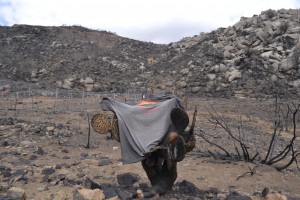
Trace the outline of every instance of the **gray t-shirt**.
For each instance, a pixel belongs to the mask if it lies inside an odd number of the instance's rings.
[[[151,149],[162,143],[168,133],[172,130],[174,130],[174,127],[171,121],[170,116],[172,109],[178,107],[183,108],[182,102],[178,98],[175,97],[171,98],[161,98],[153,99],[155,104],[143,105],[130,105],[115,99],[109,98],[103,98],[101,104],[102,110],[109,110],[114,111],[118,119],[119,131],[120,135],[121,151],[122,159],[124,164],[134,163],[142,160],[146,158],[149,153]]]

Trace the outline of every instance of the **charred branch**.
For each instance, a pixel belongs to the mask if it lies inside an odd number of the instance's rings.
[[[248,167],[250,171],[251,172],[246,172],[243,174],[237,177],[237,181],[238,180],[243,177],[245,177],[248,173],[250,176],[255,174],[256,172],[256,168],[259,166],[255,166],[255,168],[254,166],[252,170],[251,167]]]
[[[273,148],[274,150],[274,144],[278,129],[280,122],[279,107],[278,100],[279,102],[278,96],[276,96],[275,109],[275,113],[274,128],[272,137],[265,159],[260,163],[266,163],[272,150]]]
[[[294,150],[294,144],[296,137],[296,119],[298,111],[299,111],[300,105],[297,105],[293,104],[294,108],[293,117],[293,137],[283,150],[277,155],[272,158],[267,162],[265,163],[268,165],[272,165],[286,158],[289,152],[292,151],[292,156],[290,160],[287,164],[280,167],[274,167],[279,171],[284,169],[288,167],[295,161],[297,165],[298,169],[297,157],[300,153]]]
[[[213,111],[214,112],[209,112],[210,117],[206,118],[211,124],[215,125],[215,128],[219,127],[225,131],[233,141],[234,148],[236,152],[236,155],[234,155],[229,152],[220,145],[214,142],[207,138],[207,135],[204,130],[201,130],[199,136],[204,140],[210,144],[216,147],[225,153],[227,158],[235,157],[235,156],[244,161],[254,163],[252,162],[259,161],[261,164],[272,165],[279,171],[285,169],[291,165],[291,164],[296,163],[297,168],[300,170],[297,159],[300,154],[300,152],[295,149],[296,134],[297,126],[298,112],[300,108],[300,104],[297,105],[292,102],[292,106],[287,106],[286,114],[281,114],[285,112],[280,108],[279,98],[276,97],[275,106],[275,116],[273,132],[272,136],[268,145],[267,152],[262,161],[258,157],[260,153],[256,150],[254,157],[250,157],[249,148],[246,144],[244,138],[243,129],[243,125],[241,117],[237,126],[237,133],[234,134],[234,132],[226,121],[224,117],[219,114],[216,110],[213,105],[210,105]],[[275,152],[276,146],[276,141],[279,140],[279,135],[283,128],[283,122],[288,123],[288,117],[292,113],[292,122],[293,137],[288,141],[287,145],[274,156],[273,157],[273,152]],[[217,158],[216,154],[209,150],[210,155]],[[287,157],[290,156],[290,158]]]
[[[232,139],[233,139],[235,148],[238,156],[239,158],[242,157],[243,157],[244,161],[249,162],[250,160],[249,151],[248,153],[247,147],[240,137],[239,138],[235,136],[229,126],[226,122],[224,118],[217,112],[213,105],[210,105],[214,112],[215,113],[209,112],[210,116],[209,121],[217,126],[218,126],[225,130]],[[238,148],[235,144],[236,141],[239,145],[242,152],[242,156],[241,156],[240,152]],[[240,136],[241,130],[241,121],[238,127],[238,132]]]
[[[217,147],[218,148],[225,152],[226,156],[230,157],[230,153],[222,147],[219,145],[213,142],[212,142],[205,137],[204,134],[205,136],[205,131],[203,130],[201,130],[200,137],[210,144]],[[210,154],[212,154],[211,151]]]

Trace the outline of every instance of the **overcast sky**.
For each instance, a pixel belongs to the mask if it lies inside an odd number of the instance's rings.
[[[0,0],[0,25],[10,26],[14,24],[24,24],[49,26],[76,25],[80,25],[89,28],[109,31],[128,38],[157,43],[168,43],[178,41],[184,37],[197,35],[201,32],[209,32],[218,28],[231,26],[243,17],[251,17],[256,14],[260,14],[264,10],[272,9],[277,10],[283,8],[289,9],[290,8],[295,9],[300,8],[300,0],[79,0]]]

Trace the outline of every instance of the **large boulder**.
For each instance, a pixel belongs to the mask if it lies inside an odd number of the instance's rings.
[[[228,82],[231,82],[235,80],[243,78],[242,77],[242,75],[240,71],[236,69],[231,70],[233,71],[229,71],[225,73],[225,77],[227,78]]]
[[[287,44],[292,45],[296,45],[299,41],[299,34],[287,34],[283,36],[283,38]]]
[[[196,87],[192,87],[191,92],[194,94],[199,92],[201,88],[197,86]]]
[[[93,84],[94,82],[94,80],[90,77],[86,77],[85,82],[85,84]]]
[[[9,85],[2,85],[4,86],[0,86],[0,91],[9,90],[11,89],[11,86]]]
[[[266,41],[266,40],[269,36],[268,32],[265,31],[261,29],[262,30],[259,30],[256,34],[257,37],[262,41]]]
[[[181,81],[177,83],[177,86],[180,88],[186,88],[187,87],[187,83],[185,81]]]
[[[62,87],[62,88],[66,89],[71,90],[73,86],[73,82],[69,81],[71,80],[65,79],[63,84]]]
[[[286,58],[288,59],[283,59],[280,64],[280,67],[283,72],[286,72],[292,69],[293,67],[294,69],[294,63],[292,59]]]

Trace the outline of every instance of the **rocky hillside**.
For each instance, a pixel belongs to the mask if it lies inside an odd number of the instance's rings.
[[[299,41],[300,27],[300,10],[291,10],[282,9],[277,11],[273,10],[267,10],[248,18],[242,17],[238,23],[226,28],[219,28],[213,32],[199,34],[168,45],[162,45],[143,42],[121,37],[109,32],[92,30],[77,26],[50,27],[19,25],[15,25],[11,27],[0,27],[0,61],[1,79],[8,81],[13,90],[21,90],[29,86],[44,89],[59,87],[66,90],[75,89],[98,92],[104,91],[113,92],[123,92],[131,88],[150,88],[164,90],[168,93],[173,92],[178,95],[226,97],[236,96],[257,97],[271,96],[278,93],[286,97],[298,96],[300,88],[300,45]]]
[[[11,27],[0,27],[0,40],[1,44],[0,55],[0,62],[1,78],[17,81],[23,81],[22,85],[12,88],[15,90],[19,90],[31,84],[32,87],[46,89],[59,87],[65,89],[80,89],[84,88],[88,91],[117,91],[121,92],[125,89],[132,86],[132,81],[137,75],[142,73],[144,66],[153,64],[156,60],[160,60],[162,55],[167,51],[166,46],[142,42],[120,37],[114,34],[103,31],[96,31],[87,29],[79,26],[63,27],[50,27],[19,25],[15,25]]]

